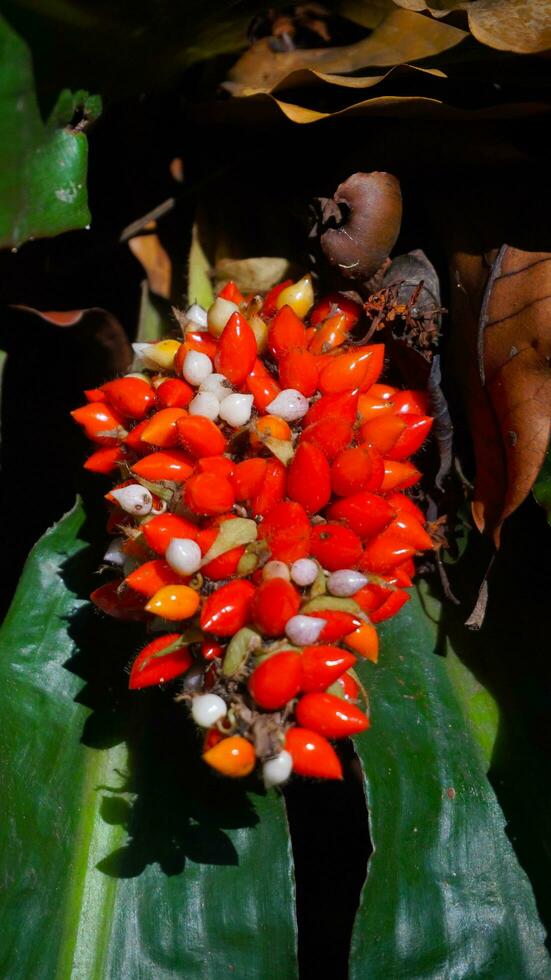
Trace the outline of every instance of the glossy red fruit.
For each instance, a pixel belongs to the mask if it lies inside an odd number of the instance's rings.
[[[354,348],[344,353],[326,359],[326,364],[320,372],[319,383],[319,389],[324,395],[341,393],[356,390],[367,390],[378,378],[383,368],[384,360],[384,344],[374,344]]]
[[[255,363],[257,356],[257,345],[254,333],[247,321],[237,310],[231,316],[221,334],[217,353],[215,357],[215,366],[217,371],[225,376],[234,386],[239,387],[244,383]]]
[[[204,660],[209,661],[219,659],[223,656],[225,648],[222,645],[210,640],[204,640],[201,646],[201,655]]]
[[[224,513],[232,507],[235,501],[235,496],[232,484],[227,478],[206,472],[198,474],[188,479],[185,489],[185,503],[190,510],[199,515],[210,516]]]
[[[333,610],[315,611],[314,617],[325,619],[326,623],[318,638],[318,643],[331,644],[337,642],[362,625],[362,621],[359,617],[349,613]]]
[[[245,546],[236,546],[213,559],[202,567],[202,573],[208,577],[217,581],[226,579],[236,574],[239,562],[245,551]],[[209,527],[199,531],[197,537],[197,541],[201,548],[203,555],[206,554],[218,536],[219,531],[219,527]]]
[[[384,459],[384,467],[385,471],[383,480],[381,486],[381,492],[386,493],[392,491],[405,489],[413,485],[419,481],[422,475],[418,469],[409,462],[392,461],[388,459]]]
[[[276,302],[279,295],[287,286],[292,285],[293,280],[289,279],[275,286],[267,293],[263,304],[262,311],[263,317],[271,317],[276,313],[277,307]]]
[[[111,446],[98,449],[88,457],[83,466],[88,471],[101,474],[107,474],[117,469],[117,464],[125,458],[124,450],[119,446]]]
[[[200,617],[200,626],[202,630],[221,636],[231,636],[248,623],[250,616],[250,606],[256,589],[248,580],[240,579],[223,586],[206,598]]]
[[[160,408],[178,407],[182,408],[186,408],[194,395],[194,389],[184,381],[176,378],[168,378],[159,385],[156,390],[157,402]]]
[[[177,421],[188,416],[184,408],[165,408],[155,413],[148,421],[148,423],[141,433],[141,440],[145,442],[163,449],[175,448],[178,444],[178,438]]]
[[[211,420],[203,416],[187,415],[177,420],[178,439],[183,448],[196,457],[220,456],[226,451],[227,442],[224,436],[216,424]]]
[[[234,488],[236,500],[241,501],[252,499],[260,493],[265,478],[268,465],[267,460],[257,457],[253,457],[235,465],[231,481]]]
[[[168,585],[182,584],[188,580],[179,575],[164,561],[160,559],[154,559],[141,565],[128,575],[125,581],[128,586],[141,595],[150,598],[161,588]]]
[[[428,397],[426,392],[418,390],[404,390],[394,392],[391,397],[394,411],[398,413],[414,414],[419,415],[426,415],[428,411]]]
[[[156,516],[140,526],[149,548],[163,556],[172,538],[187,538],[195,540],[197,536],[197,526],[187,520],[174,514],[167,513]]]
[[[371,618],[373,611],[380,607],[393,590],[379,584],[369,583],[353,595],[353,598],[361,608]]]
[[[343,521],[362,539],[372,536],[380,532],[392,521],[394,514],[393,509],[384,498],[368,491],[362,491],[336,501],[328,508],[327,515],[332,521]],[[347,567],[345,564],[339,567]]]
[[[347,448],[338,454],[331,467],[331,483],[333,492],[338,496],[349,496],[363,490],[377,491],[380,487],[384,476],[384,465],[382,457],[373,449],[366,445],[359,446]]]
[[[394,518],[385,531],[383,537],[398,537],[408,544],[415,548],[416,551],[431,550],[433,547],[433,541],[416,518],[403,511]]]
[[[254,405],[260,412],[264,412],[268,404],[275,399],[280,392],[281,388],[275,379],[266,368],[261,360],[257,358],[255,361],[252,369],[245,381],[245,387],[249,394],[253,394]]]
[[[267,466],[264,478],[260,489],[257,495],[251,500],[251,511],[253,517],[265,516],[284,498],[286,486],[286,468],[278,459],[272,459],[267,461]]]
[[[318,646],[308,646],[303,649],[301,659],[302,673],[301,688],[305,693],[324,691],[346,671],[355,664],[355,657],[341,648],[329,645],[320,645]]]
[[[134,377],[126,377],[110,381],[102,386],[103,395],[111,406],[125,418],[139,421],[143,419],[148,411],[155,405],[156,399],[155,393],[149,383],[143,379]]]
[[[344,315],[350,328],[356,324],[362,314],[362,309],[361,305],[343,294],[338,292],[332,292],[319,301],[313,308],[310,315],[310,324],[315,327],[321,324],[336,313],[340,313]]]
[[[331,496],[331,476],[329,466],[326,457],[320,448],[313,443],[301,442],[297,448],[295,455],[288,468],[287,477],[287,495],[293,500],[301,504],[307,514],[313,515],[326,506]]]
[[[310,543],[310,554],[318,560],[323,567],[330,571],[334,571],[343,568],[355,568],[361,560],[362,554],[362,544],[357,534],[349,528],[335,523],[318,524],[311,528]]]
[[[124,584],[120,578],[106,583],[93,591],[89,598],[101,610],[114,618],[129,621],[141,621],[147,617],[144,607],[144,599],[132,590],[125,588],[119,589]]]
[[[312,404],[303,421],[305,426],[321,421],[323,419],[339,419],[354,423],[357,415],[358,397],[358,391],[354,392],[346,392],[338,394],[329,394],[323,396]]]
[[[399,438],[407,428],[407,424],[401,416],[386,413],[371,419],[364,423],[361,428],[361,438],[368,445],[377,450],[381,455],[386,456],[394,446]]]
[[[341,764],[331,744],[319,733],[299,727],[292,727],[287,732],[285,746],[286,750],[291,754],[293,761],[293,770],[296,774],[315,778],[338,779],[343,779]]]
[[[187,330],[184,343],[180,347],[175,357],[173,368],[175,374],[180,375],[182,374],[183,363],[187,354],[191,349],[206,354],[212,361],[215,358],[218,347],[218,340],[206,331],[191,331]]]
[[[301,726],[318,733],[328,738],[337,739],[347,737],[358,734],[369,727],[369,719],[358,707],[352,704],[346,703],[342,699],[328,693],[311,693],[303,696],[299,701],[295,712],[297,720]]]
[[[280,651],[262,662],[251,674],[248,684],[249,690],[256,703],[263,709],[273,711],[283,707],[299,693],[301,681],[301,656],[294,651]]]
[[[126,447],[138,455],[143,455],[151,453],[151,445],[141,439],[142,434],[149,424],[149,419],[146,418],[133,427],[123,440]]]
[[[276,314],[269,328],[268,337],[268,346],[271,353],[277,360],[289,351],[297,347],[306,347],[305,326],[290,306],[283,306]]]
[[[396,535],[388,535],[384,537],[380,535],[366,545],[363,557],[360,566],[362,570],[383,575],[390,572],[407,558],[412,557],[415,553],[416,549],[408,544],[400,537]]]
[[[307,350],[302,348],[294,348],[282,355],[279,364],[279,379],[283,389],[294,389],[299,391],[307,397],[313,395],[317,389],[318,385],[319,367],[315,356]]]
[[[301,434],[300,443],[310,442],[317,446],[324,454],[329,462],[333,461],[336,457],[350,442],[353,434],[353,423],[343,418],[331,417],[322,419],[306,427]]]
[[[197,470],[202,473],[205,472],[213,473],[221,477],[232,479],[235,469],[236,464],[231,460],[225,456],[211,456],[200,458],[197,462]]]
[[[403,590],[396,590],[391,592],[381,605],[371,613],[371,620],[373,624],[377,624],[386,620],[397,614],[400,610],[411,598],[409,594]]]
[[[110,446],[115,446],[125,434],[122,417],[117,413],[105,402],[89,402],[83,406],[74,410],[70,414],[83,429],[88,439],[99,445]]]
[[[284,635],[286,622],[298,613],[300,605],[300,597],[298,592],[289,582],[282,578],[274,578],[263,581],[257,590],[251,604],[251,619],[264,636],[275,637]]]
[[[272,558],[290,564],[299,558],[306,557],[310,551],[310,522],[304,509],[299,503],[286,501],[278,504],[269,511],[264,520],[259,526],[259,537],[265,540],[270,550]]]
[[[88,402],[102,402],[104,399],[102,388],[93,388],[91,389],[85,389],[84,394]]]
[[[345,699],[351,701],[359,701],[360,691],[359,685],[349,673],[345,673],[337,680],[336,684],[340,686]]]
[[[129,682],[129,689],[136,690],[166,682],[186,672],[193,663],[193,659],[187,646],[181,643],[181,635],[177,633],[172,633],[158,637],[146,646],[138,655],[132,666]]]
[[[369,391],[360,395],[358,402],[358,414],[360,422],[365,422],[387,413],[392,415],[393,409],[391,400],[384,400],[373,395],[372,392],[375,384]]]
[[[409,414],[399,414],[398,418],[406,422],[406,427],[401,433],[391,449],[386,454],[387,458],[394,460],[404,460],[418,451],[430,432],[433,421],[432,417]]]
[[[348,338],[349,333],[351,329],[351,324],[349,319],[345,313],[337,312],[332,316],[328,317],[317,329],[311,328],[314,332],[308,338],[308,348],[315,355],[322,355],[331,351],[344,344]]]
[[[414,502],[411,498],[404,494],[396,492],[392,494],[387,498],[389,504],[397,514],[404,512],[414,518],[423,526],[426,521],[425,516],[421,510]]]
[[[245,301],[243,295],[234,282],[231,279],[218,294],[219,297],[234,303],[239,306]]]
[[[194,463],[184,452],[177,450],[165,450],[143,456],[139,461],[132,465],[132,471],[139,476],[150,481],[168,481],[181,482],[188,478],[193,471]]]

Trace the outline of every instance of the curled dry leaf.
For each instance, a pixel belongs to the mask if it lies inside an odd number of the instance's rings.
[[[355,173],[338,187],[332,200],[325,202],[323,218],[332,223],[321,235],[321,247],[330,265],[337,266],[340,273],[359,282],[370,279],[388,257],[397,240],[400,229],[402,214],[402,199],[399,181],[392,175],[384,172]]]
[[[153,233],[136,236],[129,239],[128,244],[131,251],[141,264],[146,273],[150,289],[154,293],[166,299],[170,297],[172,274],[172,265],[168,254],[161,243],[158,234]]]
[[[427,11],[437,18],[445,16],[452,10],[462,9],[467,12],[469,29],[477,40],[495,49],[520,53],[536,53],[548,50],[551,46],[551,21],[549,0],[473,0],[436,0],[432,3],[427,3],[423,0],[395,0],[396,4],[410,11]]]
[[[529,493],[544,462],[551,430],[551,253],[526,252],[504,244],[497,255],[488,282],[482,308],[479,329],[479,349],[482,361],[480,365],[482,379],[488,389],[503,441],[506,459],[507,480],[500,518],[501,522],[516,509]],[[475,508],[480,514],[480,506],[475,493]]]
[[[272,50],[269,38],[262,38],[245,53],[231,70],[225,86],[233,95],[247,96],[289,87],[292,73],[305,68],[335,75],[357,71],[369,67],[397,65],[433,56],[454,46],[467,37],[466,32],[419,15],[410,11],[392,8],[382,22],[367,38],[345,47],[304,49],[282,52]]]
[[[457,253],[453,258],[454,286],[452,312],[457,326],[453,356],[464,388],[469,416],[476,464],[476,475],[472,511],[478,528],[492,535],[499,546],[501,524],[524,500],[534,484],[545,459],[551,427],[551,254],[525,251],[505,245],[487,257]]]

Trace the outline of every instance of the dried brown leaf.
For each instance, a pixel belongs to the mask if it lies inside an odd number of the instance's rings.
[[[300,69],[308,69],[330,75],[353,72],[364,68],[397,65],[433,56],[456,45],[467,36],[466,32],[406,10],[392,9],[379,26],[365,39],[349,46],[317,49],[301,49],[285,52],[273,51],[267,38],[259,40],[243,55],[231,70],[225,86],[234,95],[249,96],[278,89],[288,88],[296,83],[295,72]]]
[[[437,18],[445,16],[452,10],[461,9],[467,12],[469,30],[479,42],[495,49],[520,53],[537,53],[551,49],[551,5],[549,0],[471,0],[436,0],[430,4],[422,0],[395,0],[396,4],[409,11],[427,11]]]
[[[155,233],[131,237],[128,242],[129,248],[141,264],[146,272],[150,288],[152,292],[166,299],[170,298],[172,274],[172,265],[168,254],[162,245],[159,238]]]

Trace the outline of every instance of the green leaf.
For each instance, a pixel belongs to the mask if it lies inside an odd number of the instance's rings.
[[[0,974],[14,980],[66,980],[80,976],[95,980],[147,977],[164,980],[186,977],[296,977],[296,957],[292,863],[284,806],[278,794],[260,792],[253,780],[237,785],[217,776],[200,760],[200,745],[180,706],[167,694],[155,690],[141,696],[128,692],[125,667],[144,641],[142,628],[98,616],[86,599],[99,557],[87,542],[90,532],[79,504],[59,524],[45,534],[30,555],[14,601],[1,633],[0,682],[4,816],[0,833],[0,864],[3,887],[0,899]]]
[[[550,978],[551,964],[544,946],[544,932],[537,915],[533,893],[505,831],[505,820],[485,772],[496,735],[498,714],[494,701],[453,654],[443,657],[436,652],[435,607],[428,618],[417,596],[403,611],[382,628],[382,655],[378,665],[363,663],[359,672],[370,694],[373,728],[357,739],[357,749],[364,771],[374,852],[371,859],[351,942],[350,980],[409,977],[437,980],[444,978]]]
[[[0,15],[0,145],[3,151],[0,166],[0,247],[17,247],[29,239],[56,235],[72,229],[83,228],[90,222],[86,188],[88,140],[83,131],[85,125],[101,113],[101,99],[82,91],[73,94],[67,90],[62,91],[46,125],[41,119],[35,93],[31,60],[27,46]],[[70,124],[76,112],[81,113],[81,121],[74,126]]]
[[[548,450],[547,454],[533,489],[533,494],[536,500],[544,509],[547,515],[547,520],[551,525],[551,451]]]

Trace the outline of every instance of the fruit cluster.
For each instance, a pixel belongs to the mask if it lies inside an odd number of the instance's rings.
[[[395,614],[409,598],[416,553],[432,547],[422,512],[403,491],[417,482],[421,475],[408,458],[419,449],[431,426],[424,394],[378,383],[384,360],[384,345],[354,343],[352,332],[363,311],[359,305],[338,292],[315,304],[311,278],[276,285],[266,296],[243,297],[233,282],[225,287],[207,311],[194,303],[180,320],[184,339],[134,345],[135,361],[129,374],[85,393],[89,402],[71,413],[97,447],[84,464],[88,471],[119,474],[119,483],[106,495],[110,505],[108,528],[114,538],[103,559],[119,573],[91,595],[97,606],[114,617],[146,621],[150,632],[160,632],[137,656],[130,671],[131,690],[183,678],[179,698],[189,703],[192,718],[205,732],[203,760],[226,776],[247,776],[260,761],[265,785],[281,784],[292,772],[313,777],[341,778],[341,765],[330,741],[361,732],[369,726],[365,694],[353,670],[357,658],[378,659],[376,624]]]

